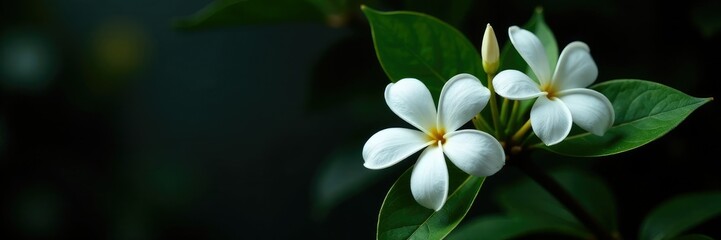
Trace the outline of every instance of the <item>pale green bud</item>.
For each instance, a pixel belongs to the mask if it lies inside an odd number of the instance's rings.
[[[481,51],[482,61],[483,67],[487,74],[495,74],[498,69],[499,65],[499,48],[497,39],[493,29],[490,24],[487,24],[482,42]]]

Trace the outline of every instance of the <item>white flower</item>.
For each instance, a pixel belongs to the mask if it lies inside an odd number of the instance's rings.
[[[458,74],[446,82],[441,92],[437,112],[430,92],[418,79],[406,78],[390,84],[386,87],[385,98],[388,105],[395,114],[421,131],[403,128],[390,128],[382,130],[370,137],[363,149],[364,166],[370,169],[382,169],[393,165],[425,148],[414,166],[411,177],[411,193],[419,205],[439,211],[447,199],[449,178],[444,155],[460,169],[473,176],[488,176],[498,172],[505,162],[505,153],[499,142],[489,134],[476,130],[457,130],[484,108],[489,99],[490,91],[480,83],[478,79],[468,74]]]
[[[537,98],[530,113],[531,125],[535,134],[547,145],[552,145],[560,142],[566,138],[570,131],[573,123],[586,130],[596,135],[602,136],[613,124],[615,117],[613,107],[608,99],[597,91],[585,88],[595,81],[598,74],[598,69],[590,54],[589,46],[582,42],[572,42],[563,49],[553,75],[544,49],[539,39],[532,32],[513,26],[508,29],[511,42],[535,74],[540,84],[534,81],[522,72],[515,70],[503,70],[492,81],[496,93],[506,98],[516,100],[523,100]]]

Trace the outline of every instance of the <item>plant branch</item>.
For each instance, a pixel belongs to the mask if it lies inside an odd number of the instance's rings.
[[[493,124],[496,138],[501,138],[501,134],[499,120],[499,115],[498,104],[497,104],[495,91],[492,83],[494,76],[493,74],[488,74],[488,88],[490,91],[491,97],[490,95],[489,104],[491,109],[492,119]]]

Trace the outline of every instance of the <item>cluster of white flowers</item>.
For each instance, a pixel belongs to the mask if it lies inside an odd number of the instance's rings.
[[[390,128],[382,130],[370,137],[363,149],[364,166],[370,169],[382,169],[393,165],[423,149],[413,169],[411,176],[411,192],[416,201],[423,206],[437,211],[442,208],[447,198],[449,187],[449,178],[446,162],[446,157],[461,170],[473,176],[490,176],[499,171],[505,163],[506,156],[503,147],[492,135],[475,129],[458,130],[483,109],[491,97],[491,92],[473,75],[462,73],[451,78],[443,85],[436,110],[430,91],[421,81],[411,78],[402,79],[387,86],[385,92],[385,100],[392,111],[401,118],[418,129]],[[568,44],[563,50],[553,73],[541,41],[532,32],[513,26],[507,30],[512,44],[534,73],[538,83],[519,70],[505,70],[497,74],[491,83],[497,94],[510,100],[524,100],[537,98],[530,112],[530,120],[533,131],[546,145],[556,144],[564,140],[570,132],[573,123],[594,134],[603,135],[614,122],[614,112],[610,101],[603,95],[586,87],[595,81],[598,70],[585,43],[575,42]],[[498,66],[498,45],[492,29],[488,25],[482,48],[484,70],[495,73]]]

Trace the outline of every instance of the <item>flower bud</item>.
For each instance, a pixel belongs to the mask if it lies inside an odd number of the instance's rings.
[[[499,48],[497,39],[493,29],[489,23],[487,25],[484,36],[482,42],[481,51],[482,61],[483,67],[487,74],[495,74],[498,69],[499,65]]]

